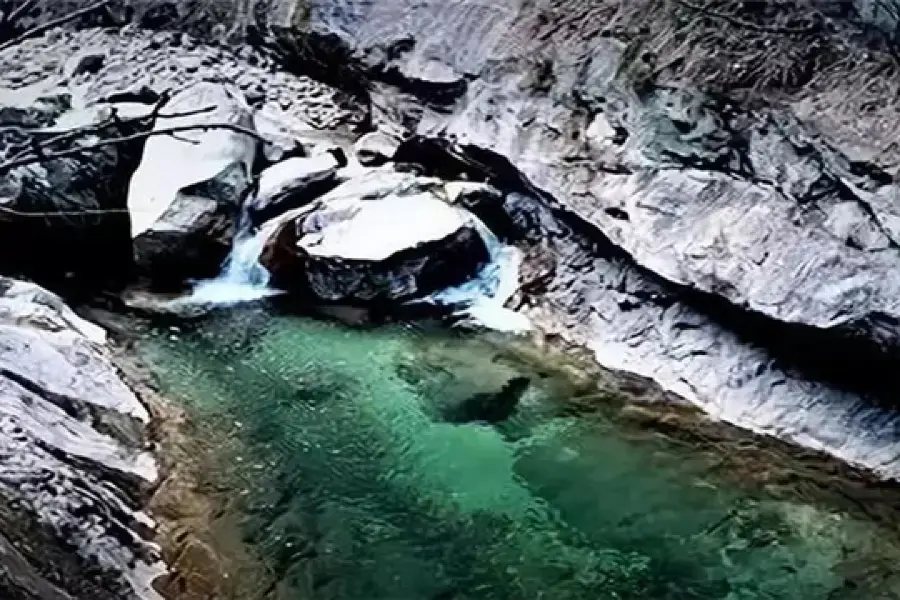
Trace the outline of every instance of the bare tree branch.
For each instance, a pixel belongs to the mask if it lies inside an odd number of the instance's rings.
[[[4,163],[0,163],[0,173],[6,163],[13,163],[30,157],[34,157],[41,152],[47,152],[52,146],[92,135],[100,135],[108,128],[113,126],[121,127],[146,121],[151,124],[158,118],[176,118],[194,116],[208,113],[214,111],[216,107],[212,106],[175,113],[165,114],[161,112],[164,104],[169,98],[164,97],[145,115],[124,119],[120,118],[114,106],[110,116],[102,121],[94,124],[69,130],[61,133],[53,132],[51,137],[41,138],[41,134],[48,134],[40,130],[30,130],[17,126],[12,126],[0,129],[0,134],[9,133],[16,133],[23,136],[31,136],[30,141],[22,146],[22,150],[9,156]]]
[[[55,152],[46,152],[43,146],[38,150],[34,151],[31,155],[0,162],[0,174],[24,166],[78,155],[98,150],[110,146],[124,144],[153,137],[195,131],[207,131],[221,129],[228,130],[251,137],[259,142],[266,142],[266,139],[254,130],[238,125],[230,123],[208,123],[177,126],[142,132],[125,136],[106,138],[90,144]]]
[[[94,209],[80,208],[76,210],[44,211],[22,211],[0,205],[0,221],[4,215],[9,215],[18,218],[42,218],[65,217],[94,216],[104,216],[114,214],[125,214],[129,212],[128,208],[118,209]]]
[[[6,24],[12,24],[19,18],[36,5],[38,0],[24,0],[19,6],[11,10],[3,19]]]
[[[18,44],[27,39],[38,36],[58,26],[105,7],[112,1],[110,0],[100,0],[86,7],[72,12],[26,31],[19,35],[7,41],[0,44],[0,52]]]

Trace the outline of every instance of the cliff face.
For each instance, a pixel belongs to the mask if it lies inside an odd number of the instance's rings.
[[[893,139],[898,115],[895,65],[890,57],[896,35],[891,4],[835,5],[820,3],[655,2],[367,3],[312,3],[307,49],[341,41],[360,72],[372,82],[373,120],[385,130],[455,140],[461,153],[495,178],[515,183],[523,197],[507,204],[536,235],[526,247],[542,283],[527,297],[531,313],[547,329],[593,349],[602,363],[648,376],[724,418],[821,448],[894,477],[900,474],[898,428],[890,391],[896,384],[900,339],[898,224],[897,149]]]

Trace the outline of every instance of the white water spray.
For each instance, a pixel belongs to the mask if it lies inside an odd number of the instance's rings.
[[[489,261],[471,280],[435,293],[420,301],[455,307],[460,325],[475,325],[496,331],[511,333],[524,333],[534,330],[528,318],[504,306],[518,289],[518,276],[522,258],[520,251],[514,247],[503,245],[491,231],[474,215],[468,216],[488,249]],[[284,293],[269,286],[270,273],[258,262],[267,236],[263,230],[254,231],[245,214],[241,220],[232,250],[218,278],[199,282],[189,297],[175,301],[180,304],[203,304],[226,306],[251,302]]]
[[[224,265],[221,273],[217,278],[199,282],[190,296],[181,301],[196,304],[209,304],[226,306],[254,301],[283,293],[269,287],[270,273],[258,262],[265,242],[265,236],[262,231],[253,231],[246,215],[241,221],[232,249]]]
[[[503,245],[491,231],[476,217],[472,216],[472,222],[482,238],[488,250],[490,260],[474,278],[464,283],[433,294],[427,300],[441,305],[460,306],[457,315],[462,317],[460,325],[477,325],[496,331],[511,333],[525,333],[533,330],[533,326],[527,317],[505,307],[506,302],[513,296],[518,288],[518,279],[522,258],[521,252],[514,247]]]

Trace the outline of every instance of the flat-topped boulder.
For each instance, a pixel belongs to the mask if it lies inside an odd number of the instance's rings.
[[[489,258],[487,249],[478,231],[475,218],[465,210],[446,204],[435,181],[403,173],[376,171],[342,184],[313,204],[284,214],[263,226],[266,243],[261,260],[273,275],[272,285],[322,301],[347,304],[398,302],[420,297],[471,278]]]
[[[340,150],[322,152],[314,156],[294,157],[281,161],[263,170],[258,178],[256,194],[247,200],[246,210],[254,222],[264,222],[287,211],[304,205],[337,185],[339,181],[337,174],[339,168],[346,165],[346,159]]]

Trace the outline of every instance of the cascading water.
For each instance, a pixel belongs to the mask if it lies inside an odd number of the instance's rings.
[[[467,216],[479,233],[488,251],[489,261],[472,279],[429,296],[421,301],[454,308],[459,325],[475,325],[497,331],[512,333],[523,333],[533,330],[532,323],[524,316],[504,307],[517,289],[521,255],[518,249],[502,244],[488,227],[472,214]],[[246,212],[241,218],[233,247],[218,278],[198,282],[190,296],[176,302],[187,304],[206,304],[226,306],[255,301],[283,293],[269,286],[270,273],[258,262],[265,242],[265,228],[254,229]]]
[[[182,301],[197,304],[231,305],[254,301],[280,294],[280,291],[269,287],[270,273],[258,262],[266,239],[262,231],[253,229],[250,219],[245,213],[241,219],[232,249],[224,265],[221,273],[217,278],[199,282],[189,297]]]
[[[513,247],[502,244],[493,233],[477,217],[471,216],[472,222],[481,236],[488,250],[490,260],[473,279],[429,296],[426,300],[436,304],[457,307],[456,315],[462,318],[458,323],[462,325],[477,325],[496,331],[511,333],[525,333],[534,329],[527,317],[505,307],[506,302],[513,296],[518,288],[519,269],[522,259],[520,251]]]

